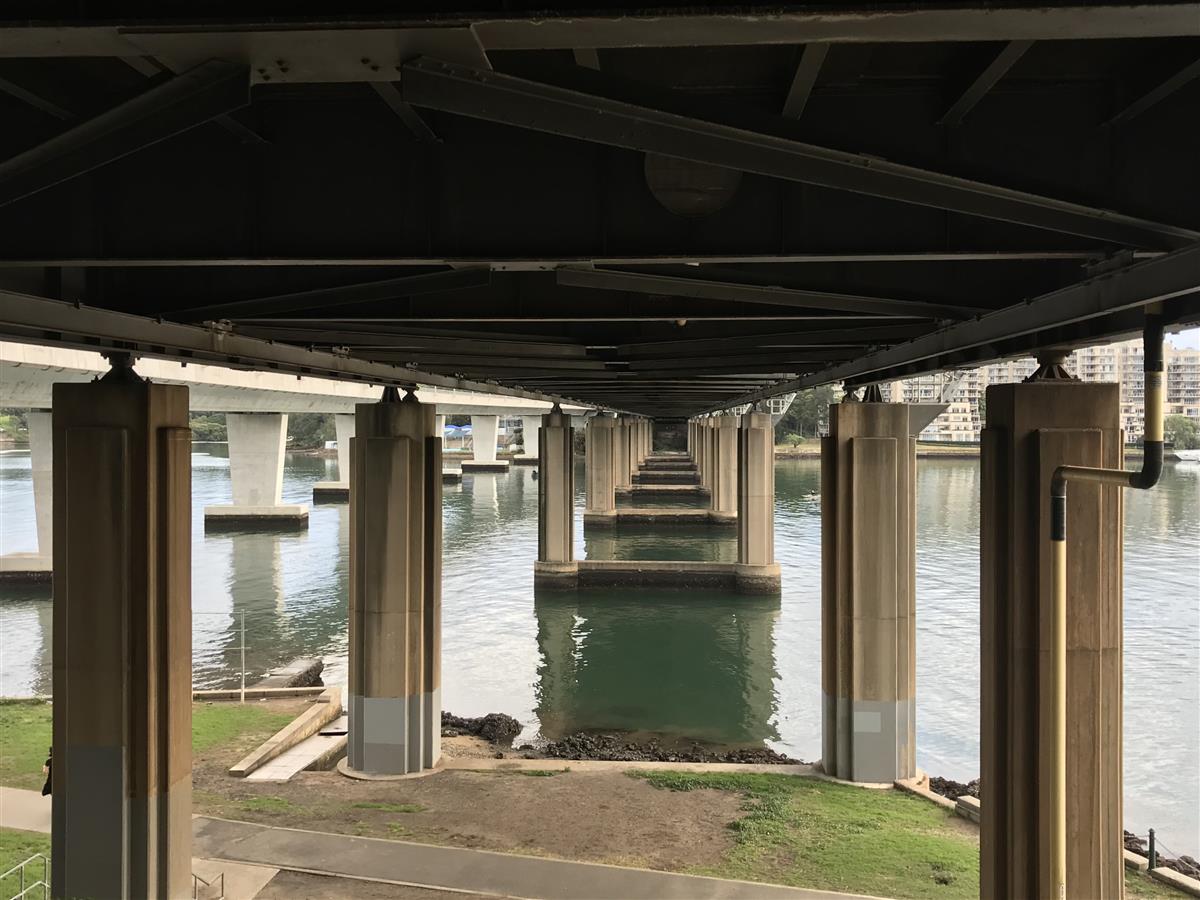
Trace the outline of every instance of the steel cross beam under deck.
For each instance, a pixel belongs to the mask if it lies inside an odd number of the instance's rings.
[[[692,114],[652,108],[624,99],[628,85],[611,83],[604,75],[581,69],[571,77],[587,83],[592,93],[426,58],[418,58],[402,65],[402,92],[407,103],[521,128],[841,190],[1081,236],[1141,249],[1176,249],[1200,239],[1200,233],[1188,229],[860,155],[812,145],[773,133],[779,120],[756,120],[754,129],[695,118]],[[658,93],[655,102],[670,103],[670,98]]]
[[[851,380],[857,383],[886,381],[923,371],[934,371],[952,366],[975,365],[1017,354],[999,348],[1004,341],[1116,314],[1153,303],[1165,303],[1183,298],[1185,309],[1168,323],[1200,321],[1200,242],[1167,255],[1104,274],[975,319],[950,326],[916,339],[738,398],[736,404],[747,403],[814,386]],[[1115,328],[1109,333],[1118,334],[1122,330]]]
[[[99,352],[117,351],[143,356],[283,372],[384,385],[405,386],[419,384],[549,402],[569,400],[556,394],[532,391],[365,360],[244,336],[222,329],[172,323],[8,291],[0,289],[0,334],[16,341],[63,346]]]

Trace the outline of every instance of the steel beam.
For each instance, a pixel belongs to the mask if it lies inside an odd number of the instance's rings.
[[[942,369],[941,360],[963,351],[974,350],[972,365],[1017,354],[1012,350],[988,350],[1012,339],[1035,336],[1040,332],[1107,316],[1149,304],[1189,297],[1200,301],[1200,242],[1167,255],[1104,274],[973,320],[956,324],[933,333],[803,377],[743,396],[738,402],[744,403],[810,387],[849,380],[888,380],[904,368],[905,374]],[[1037,347],[1036,339],[1023,342],[1016,352],[1028,353]],[[1104,328],[1098,328],[1095,337],[1104,336]]]
[[[932,325],[905,325],[865,326],[851,329],[814,329],[803,331],[775,331],[744,335],[740,334],[723,337],[630,343],[618,347],[617,358],[632,359],[642,356],[652,356],[662,351],[677,351],[698,354],[716,350],[817,347],[826,346],[864,346],[905,341],[929,332]]]
[[[813,90],[821,67],[829,50],[829,45],[824,43],[810,43],[804,47],[782,110],[782,116],[796,120],[801,117]]]
[[[978,309],[939,304],[785,288],[599,269],[564,269],[557,270],[556,281],[561,286],[632,292],[644,294],[784,306],[806,309],[823,309],[836,311],[919,318],[959,319],[978,313]]]
[[[753,129],[703,120],[687,114],[656,109],[628,101],[420,57],[402,65],[402,92],[405,100],[419,106],[546,133],[644,152],[650,152],[757,174],[1086,237],[1124,246],[1152,249],[1173,249],[1200,239],[1200,232],[877,159],[804,143],[771,132],[777,122],[756,120]],[[623,88],[604,88],[611,93],[623,94]]]
[[[485,269],[457,269],[448,271],[294,293],[270,297],[250,299],[163,312],[164,316],[184,321],[195,321],[257,317],[315,309],[322,309],[395,299],[426,294],[489,286],[491,278],[490,271]]]
[[[938,121],[938,125],[958,125],[986,94],[1012,67],[1028,50],[1034,42],[1029,40],[1007,42],[983,70],[965,89]]]
[[[1058,260],[1100,261],[1108,254],[1099,249],[1094,251],[1023,250],[1017,251],[997,251],[981,250],[868,253],[864,252],[755,254],[744,253],[647,256],[532,257],[425,257],[421,256],[359,257],[334,256],[306,257],[130,257],[84,258],[70,257],[0,258],[0,267],[29,268],[63,267],[68,268],[179,268],[202,267],[234,268],[375,267],[491,267],[496,271],[548,271],[563,267],[598,266],[602,267],[746,264],[751,265],[791,264],[866,263],[1011,262]],[[1161,252],[1139,252],[1134,255],[1144,259],[1156,256]]]
[[[7,94],[24,103],[58,119],[67,120],[73,118],[73,113],[37,94],[4,78],[0,78],[0,92]]]
[[[29,150],[0,164],[0,207],[7,204],[93,170],[246,105],[250,100],[249,77],[246,69],[213,59],[146,91],[140,95]]]
[[[425,120],[411,105],[404,101],[397,87],[392,82],[372,82],[371,86],[379,96],[402,122],[415,139],[422,143],[434,144],[440,143],[440,139]]]
[[[426,384],[439,387],[553,402],[562,398],[554,394],[532,392],[350,357],[242,336],[221,328],[210,328],[166,322],[8,291],[0,290],[0,335],[16,341],[69,347],[97,352],[116,351],[134,355],[297,374],[382,385]]]
[[[1108,120],[1107,124],[1112,125],[1122,124],[1137,116],[1200,76],[1200,60],[1196,60],[1151,90],[1134,101]]]

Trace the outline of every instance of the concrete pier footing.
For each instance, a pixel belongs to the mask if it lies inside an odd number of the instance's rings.
[[[282,504],[282,485],[287,426],[287,414],[239,414],[226,415],[233,504],[207,506],[204,511],[206,528],[258,526],[279,527],[307,527],[309,507],[303,504]]]
[[[52,811],[52,879],[55,897],[178,897],[191,896],[191,433],[188,427],[188,388],[147,383],[125,369],[92,383],[53,386],[54,569],[53,610],[54,784]]]
[[[37,550],[32,552],[19,552],[0,556],[0,581],[21,582],[45,582],[51,579],[53,548],[53,454],[52,419],[50,411],[30,411],[27,416],[36,529]]]
[[[915,744],[915,440],[911,435],[908,404],[850,402],[830,407],[830,435],[822,440],[822,760],[825,773],[849,781],[876,783],[912,778],[916,773]]]
[[[411,394],[402,401],[358,405],[352,451],[348,684],[348,768],[372,775],[402,775],[434,767],[440,758],[441,535],[442,446],[434,431],[434,407],[420,403]]]
[[[1051,897],[1050,835],[1053,734],[1051,678],[1051,559],[1049,495],[1051,474],[1062,464],[1121,469],[1123,452],[1118,385],[1055,380],[989,387],[987,393],[987,421],[981,445],[981,774],[987,795],[981,811],[981,897]],[[1106,900],[1122,897],[1122,501],[1121,488],[1073,481],[1068,494],[1067,582],[1066,817],[1066,897]]]
[[[506,472],[511,464],[506,460],[497,460],[497,445],[499,425],[499,417],[494,415],[471,415],[472,433],[473,460],[462,460],[461,466],[464,472]]]

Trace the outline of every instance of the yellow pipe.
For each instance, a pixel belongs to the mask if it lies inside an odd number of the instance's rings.
[[[1066,900],[1066,827],[1067,689],[1066,666],[1067,651],[1066,628],[1067,587],[1066,564],[1066,540],[1054,540],[1052,544],[1052,564],[1053,606],[1051,627],[1053,748],[1051,794],[1052,829],[1051,840],[1051,869],[1053,896],[1059,900]]]

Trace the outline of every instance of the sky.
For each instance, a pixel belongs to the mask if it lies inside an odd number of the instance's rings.
[[[1185,348],[1200,349],[1200,328],[1193,328],[1174,335],[1169,335],[1167,339],[1178,348]]]

